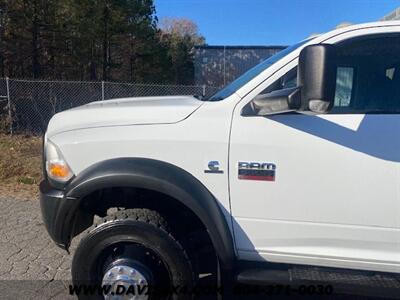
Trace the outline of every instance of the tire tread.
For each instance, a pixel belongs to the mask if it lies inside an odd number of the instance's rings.
[[[114,222],[120,220],[131,220],[139,222],[143,222],[151,225],[163,231],[178,247],[181,252],[182,256],[190,266],[192,274],[192,278],[195,279],[194,269],[191,261],[187,252],[182,245],[174,236],[172,231],[168,225],[167,221],[163,217],[163,216],[156,211],[145,208],[134,208],[132,209],[125,209],[119,210],[104,217],[94,222],[93,226],[88,230],[89,232],[110,222]]]

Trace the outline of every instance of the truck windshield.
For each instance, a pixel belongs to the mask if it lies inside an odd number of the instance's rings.
[[[222,100],[230,96],[247,83],[265,70],[272,65],[290,53],[309,41],[311,39],[306,39],[277,53],[249,70],[212,96],[205,100],[210,101],[217,101]]]

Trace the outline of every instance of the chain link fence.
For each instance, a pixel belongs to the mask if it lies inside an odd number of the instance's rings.
[[[0,78],[0,127],[12,134],[17,133],[43,134],[51,117],[58,112],[95,101],[129,97],[156,96],[181,95],[197,95],[205,97],[209,96],[216,92],[218,88],[207,86],[194,86],[172,85],[127,83],[105,82],[58,81],[21,80],[4,78]]]

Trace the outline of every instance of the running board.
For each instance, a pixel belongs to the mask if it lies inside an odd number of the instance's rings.
[[[374,297],[380,297],[400,299],[400,275],[395,275],[384,273],[369,272],[314,267],[294,267],[287,269],[271,269],[257,268],[244,270],[237,275],[237,282],[242,284],[253,285],[289,285],[293,287],[297,287],[301,285],[331,285],[335,294],[345,294]]]

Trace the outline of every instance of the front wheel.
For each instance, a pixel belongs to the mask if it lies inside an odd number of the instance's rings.
[[[93,228],[86,237],[82,239],[74,255],[72,266],[72,278],[74,286],[89,286],[94,287],[98,289],[85,289],[91,293],[80,294],[78,298],[103,299],[174,299],[178,300],[185,299],[191,299],[190,293],[182,293],[178,291],[190,291],[194,285],[194,275],[190,261],[185,251],[171,233],[166,222],[161,215],[154,211],[146,209],[129,209],[119,211],[107,217]]]

